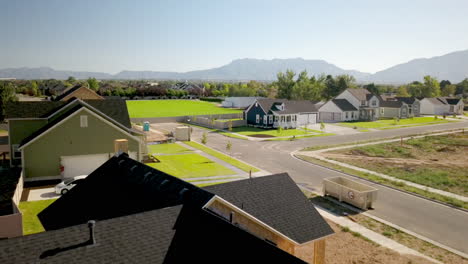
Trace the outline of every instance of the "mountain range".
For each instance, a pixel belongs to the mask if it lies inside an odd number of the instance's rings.
[[[358,82],[363,83],[373,82],[378,83],[396,84],[407,83],[417,80],[421,81],[425,75],[430,75],[442,80],[449,80],[454,83],[458,82],[468,77],[468,50],[449,53],[442,56],[412,60],[372,74],[353,70],[346,70],[322,60],[306,60],[301,58],[264,60],[256,59],[237,59],[226,65],[211,69],[183,72],[141,71],[123,71],[113,75],[101,72],[87,72],[55,70],[49,67],[29,68],[18,68],[0,69],[0,78],[33,79],[67,79],[70,75],[80,80],[92,77],[99,79],[160,79],[183,80],[209,80],[242,81],[252,80],[269,81],[275,80],[278,72],[290,69],[298,73],[305,69],[311,75],[329,74],[333,75],[348,74],[354,76]]]

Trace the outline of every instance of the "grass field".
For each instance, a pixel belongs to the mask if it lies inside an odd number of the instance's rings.
[[[162,117],[168,117],[181,116],[221,114],[242,113],[241,110],[222,108],[213,103],[203,101],[183,100],[135,100],[131,101],[127,101],[127,105],[130,117],[131,118],[139,118]]]
[[[440,118],[436,119],[433,117],[414,117],[413,119],[407,118],[409,119],[400,119],[397,123],[393,120],[380,120],[376,121],[358,122],[342,122],[338,124],[340,125],[348,127],[356,127],[359,129],[370,129],[368,128],[377,129],[394,129],[404,127],[417,126],[435,124],[452,122],[456,121],[451,121]]]
[[[25,202],[20,202],[19,207],[23,215],[23,231],[24,235],[32,234],[41,232],[45,231],[37,216],[37,214],[47,207],[57,199],[48,199],[50,200],[45,200]]]
[[[162,162],[158,163],[147,163],[147,165],[179,178],[184,178],[205,177],[225,175],[233,175],[237,173],[209,159],[197,154],[183,154],[181,155],[169,155],[155,156]]]
[[[224,154],[214,150],[196,142],[192,141],[186,141],[184,143],[192,147],[199,149],[208,154],[226,162],[246,172],[250,171],[255,172],[259,171],[259,170],[235,159]]]
[[[468,196],[468,134],[453,134],[427,137],[407,140],[402,143],[398,142],[364,146],[347,149],[332,151],[330,155],[337,154],[340,156],[329,156],[330,158],[360,167],[392,176],[401,179],[462,195]]]
[[[168,144],[162,144],[152,145],[148,145],[148,152],[152,154],[158,154],[156,153],[163,154],[177,154],[187,152],[188,152],[192,151],[178,144],[172,143]]]

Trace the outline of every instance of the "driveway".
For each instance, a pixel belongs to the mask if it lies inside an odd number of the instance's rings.
[[[56,194],[55,195],[54,187],[49,187],[45,188],[26,188],[22,191],[24,196],[26,191],[27,193],[26,201],[30,201],[45,200],[49,199],[58,198],[61,196]]]
[[[262,169],[274,173],[287,172],[297,183],[319,191],[321,190],[321,184],[324,178],[336,176],[350,177],[346,175],[293,158],[290,153],[308,146],[329,145],[375,139],[409,135],[434,131],[468,127],[468,122],[460,122],[379,131],[354,134],[300,139],[295,141],[281,141],[261,142],[249,141],[226,137],[215,133],[208,133],[208,140],[207,145],[224,153],[227,141],[232,141],[232,151],[236,157]],[[379,196],[375,206],[375,210],[369,211],[369,213],[421,235],[438,242],[468,254],[468,244],[465,240],[468,236],[468,213],[458,210],[396,190],[378,185]],[[204,130],[195,127],[192,136],[192,140],[199,141]],[[159,126],[169,129],[178,124],[159,124]]]

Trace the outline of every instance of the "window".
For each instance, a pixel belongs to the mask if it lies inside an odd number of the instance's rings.
[[[269,115],[269,124],[272,124],[273,122],[273,115]]]
[[[18,150],[19,146],[19,144],[14,144],[12,145],[13,157],[15,159],[20,159],[21,157],[21,151]]]
[[[366,105],[366,101],[364,100],[365,101],[361,101],[361,105],[364,106]]]
[[[275,115],[274,119],[276,123],[277,122],[279,121],[279,116]]]
[[[354,112],[351,112],[351,118],[355,119],[354,118]]]
[[[377,101],[376,100],[372,100],[371,102],[372,106],[377,106]]]
[[[297,119],[297,116],[295,115],[292,116],[292,120],[294,123]]]
[[[81,115],[80,118],[80,127],[85,128],[83,127],[88,127],[88,116],[86,115]]]
[[[291,116],[287,116],[287,122],[291,122]]]
[[[258,114],[256,114],[256,123],[260,123],[259,122],[260,115]]]
[[[345,113],[345,118],[348,119],[349,115],[348,117],[348,112]]]
[[[267,124],[268,119],[266,114],[265,116],[264,114],[263,119],[263,123],[266,124]]]
[[[385,114],[384,113],[384,108],[381,108],[381,115]]]
[[[284,122],[285,120],[285,116],[281,116],[281,122]]]

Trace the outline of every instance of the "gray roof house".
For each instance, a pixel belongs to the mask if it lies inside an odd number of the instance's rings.
[[[333,234],[332,230],[289,176],[285,173],[233,182],[208,187],[203,189],[131,159],[125,153],[113,157],[92,173],[82,182],[37,215],[47,232],[0,241],[0,263],[64,263],[68,262],[81,263],[97,262],[102,263],[129,262],[148,263],[265,263],[324,263],[324,238]]]

